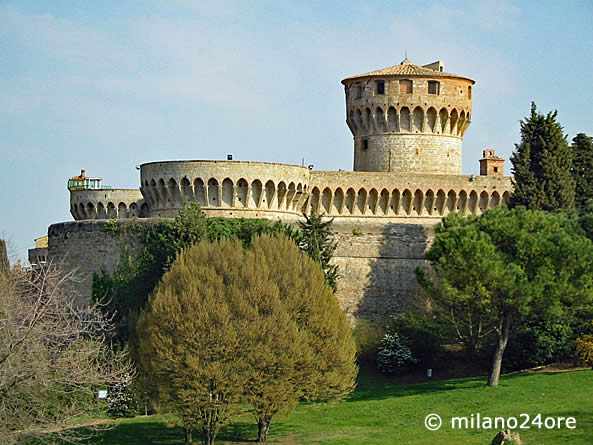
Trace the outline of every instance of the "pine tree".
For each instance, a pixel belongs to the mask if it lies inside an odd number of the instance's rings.
[[[531,209],[536,209],[550,211],[558,209],[569,209],[574,207],[575,201],[575,184],[571,173],[572,161],[572,153],[564,135],[562,126],[556,121],[557,112],[549,113],[545,116],[537,112],[535,103],[532,103],[530,116],[521,121],[521,142],[516,145],[516,150],[511,157],[513,177],[514,192],[511,198],[511,206],[515,207],[521,205]]]
[[[577,207],[582,208],[588,200],[593,199],[593,138],[583,133],[579,133],[573,138],[571,147],[574,155],[572,172],[576,183],[575,190],[575,199]]]
[[[300,230],[296,241],[300,249],[309,255],[312,259],[320,264],[324,272],[327,282],[335,293],[337,290],[337,282],[338,266],[330,263],[337,246],[337,242],[334,238],[334,232],[330,229],[334,219],[323,221],[323,216],[314,210],[312,210],[310,215],[303,213],[305,220],[298,223]]]

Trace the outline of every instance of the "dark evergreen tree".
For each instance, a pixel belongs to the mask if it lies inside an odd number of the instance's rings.
[[[593,138],[583,133],[579,133],[572,139],[573,167],[572,171],[575,182],[575,200],[577,207],[582,208],[588,200],[593,199]]]
[[[0,239],[0,274],[2,274],[6,273],[10,270],[10,266],[7,252],[7,248],[6,241],[2,239]]]
[[[337,282],[338,266],[330,263],[338,243],[334,238],[334,233],[331,228],[334,219],[324,221],[322,215],[313,210],[310,215],[303,214],[305,220],[298,223],[300,230],[296,237],[295,241],[301,250],[309,255],[315,261],[321,264],[327,282],[335,293],[337,289]]]
[[[530,116],[521,121],[521,142],[516,145],[516,150],[511,156],[514,192],[511,198],[511,207],[523,205],[529,208],[549,211],[559,209],[566,209],[573,208],[575,203],[575,183],[571,173],[572,163],[572,152],[568,144],[561,125],[556,121],[557,111],[544,115],[537,112],[535,103],[532,103]]]

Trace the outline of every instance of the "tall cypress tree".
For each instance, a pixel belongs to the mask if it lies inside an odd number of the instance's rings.
[[[571,147],[573,152],[573,167],[572,171],[575,182],[575,199],[577,207],[583,207],[588,200],[593,199],[593,138],[583,133],[579,133],[573,138]]]
[[[10,265],[7,252],[7,248],[6,241],[2,239],[0,239],[0,274],[7,273],[10,269]]]
[[[537,112],[535,103],[532,103],[530,116],[521,121],[521,140],[511,157],[512,165],[514,192],[511,198],[511,207],[522,205],[532,209],[547,210],[566,209],[573,208],[575,204],[575,183],[571,172],[572,164],[572,151],[568,144],[561,125],[556,121],[557,111],[544,115]]]
[[[305,220],[298,223],[300,232],[297,236],[296,242],[300,249],[309,255],[312,259],[320,264],[325,274],[326,280],[329,285],[335,293],[337,289],[338,266],[330,263],[337,246],[337,242],[334,238],[334,233],[331,227],[334,219],[323,220],[323,216],[312,209],[310,215],[303,213]]]

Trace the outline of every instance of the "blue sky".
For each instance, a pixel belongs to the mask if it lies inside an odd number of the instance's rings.
[[[420,65],[443,59],[446,71],[475,78],[472,121],[464,139],[463,173],[477,173],[481,151],[488,147],[508,159],[519,137],[519,121],[528,113],[532,100],[542,112],[558,109],[558,118],[571,140],[578,131],[593,135],[593,1],[374,1],[249,1],[231,0],[59,1],[0,1],[0,233],[12,241],[14,255],[26,259],[26,251],[51,223],[71,220],[66,179],[85,168],[90,175],[103,177],[107,186],[138,188],[140,178],[134,166],[149,161],[179,159],[222,159],[231,152],[237,160],[257,160],[300,164],[302,158],[320,170],[352,169],[352,138],[345,124],[344,96],[340,80],[350,75],[399,64],[406,50],[410,61]]]

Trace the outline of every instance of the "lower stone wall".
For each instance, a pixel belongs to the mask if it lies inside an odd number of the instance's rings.
[[[92,282],[94,273],[100,273],[103,268],[109,273],[113,272],[120,259],[121,247],[120,239],[106,232],[105,228],[106,224],[121,226],[131,224],[130,220],[87,220],[83,221],[65,222],[51,225],[48,229],[48,257],[52,263],[67,271],[74,270],[78,281],[72,290],[76,296],[77,302],[81,304],[90,301],[92,294]],[[149,224],[154,223],[155,219],[135,219],[134,224]],[[139,246],[138,242],[132,236],[127,240],[132,249]]]
[[[333,261],[339,266],[338,300],[351,319],[364,319],[379,322],[402,309],[406,305],[422,298],[414,273],[416,267],[428,269],[424,256],[434,237],[433,222],[425,220],[421,223],[381,222],[365,222],[362,218],[355,221],[335,221],[333,227],[339,244]],[[91,295],[93,273],[99,273],[102,268],[111,273],[120,259],[120,238],[105,232],[106,219],[59,223],[49,227],[49,257],[55,263],[60,263],[66,270],[77,269],[81,279],[76,288],[80,302],[88,301]],[[151,224],[158,220],[151,219],[133,220],[137,224]],[[109,221],[121,227],[133,222],[128,220]],[[131,247],[139,246],[131,234],[126,240]]]
[[[418,267],[427,271],[429,267],[424,254],[434,240],[434,222],[427,222],[423,224],[401,223],[354,223],[335,221],[333,227],[337,235],[338,245],[333,262],[339,266],[339,287],[337,295],[341,305],[351,319],[362,319],[381,322],[399,311],[408,304],[423,304],[424,296],[416,281],[415,269]]]

